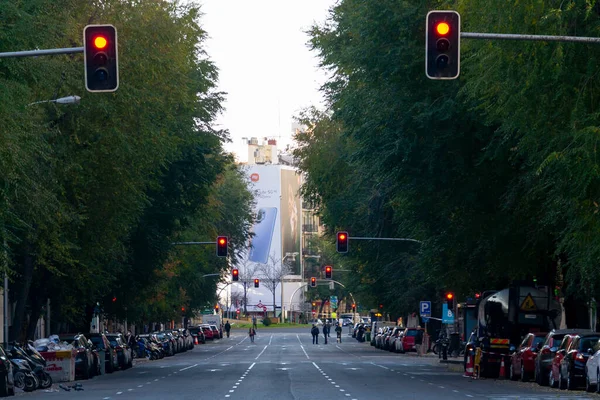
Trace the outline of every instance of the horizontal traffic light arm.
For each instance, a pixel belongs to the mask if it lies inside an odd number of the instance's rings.
[[[84,53],[84,47],[74,47],[72,48],[61,48],[38,50],[33,50],[10,52],[0,52],[0,58],[7,58],[30,57],[35,57],[49,55],[69,54],[80,53]]]
[[[174,242],[170,244],[173,245],[190,245],[207,244],[215,244],[218,242],[214,241],[204,241],[202,242]]]
[[[352,237],[348,236],[347,239],[360,240],[377,240],[398,241],[406,241],[415,242],[421,244],[423,244],[423,242],[415,239],[405,238],[392,238],[372,237]]]

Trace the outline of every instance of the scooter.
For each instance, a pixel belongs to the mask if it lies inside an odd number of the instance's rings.
[[[7,346],[7,350],[11,361],[20,360],[24,361],[30,369],[32,374],[36,379],[36,387],[34,390],[39,387],[44,389],[49,388],[52,384],[52,379],[48,373],[43,370],[46,365],[46,362],[39,352],[29,344],[27,347],[28,351],[26,351],[16,343]],[[15,376],[15,382],[17,379]]]
[[[39,385],[39,381],[31,369],[28,362],[24,360],[17,358],[9,358],[13,366],[13,370],[14,386],[27,392],[35,391]]]

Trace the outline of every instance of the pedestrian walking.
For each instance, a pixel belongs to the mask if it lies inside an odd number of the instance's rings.
[[[231,337],[230,336],[231,325],[230,325],[229,321],[226,321],[225,328],[227,338]]]
[[[253,328],[256,330],[257,328],[257,321],[256,316],[253,316],[252,319]]]
[[[254,342],[254,337],[256,333],[255,329],[253,328],[249,328],[249,336],[252,343]]]
[[[312,336],[313,340],[313,344],[317,344],[318,346],[318,343],[319,329],[317,328],[315,324],[313,324],[311,331]]]
[[[421,356],[422,354],[423,333],[423,332],[422,328],[418,325],[417,330],[417,331],[415,335],[415,346],[417,354],[417,356]]]
[[[335,329],[337,336],[337,342],[340,343],[342,343],[341,342],[342,336],[341,338],[342,333],[342,329],[341,325],[338,324]]]
[[[328,339],[327,341],[328,335],[328,328],[326,322],[323,326],[322,330],[324,335],[325,344],[328,344]]]

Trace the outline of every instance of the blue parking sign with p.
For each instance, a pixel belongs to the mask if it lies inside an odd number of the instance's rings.
[[[431,302],[429,301],[421,301],[420,304],[420,316],[423,317],[430,317],[431,315]]]

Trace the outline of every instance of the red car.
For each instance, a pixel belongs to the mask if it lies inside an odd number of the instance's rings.
[[[509,376],[511,380],[515,380],[520,377],[521,381],[526,381],[531,377],[533,377],[535,372],[535,361],[539,351],[539,348],[544,341],[547,333],[528,333],[514,353],[512,354],[509,369]]]
[[[213,332],[209,325],[202,325],[201,327],[203,332],[205,336],[205,340],[214,340],[214,337]]]
[[[549,385],[554,388],[558,387],[560,382],[560,364],[566,353],[566,351],[570,345],[573,339],[577,335],[573,334],[568,334],[564,336],[564,337],[552,361],[552,365],[550,370],[549,379]]]
[[[424,334],[416,328],[407,328],[404,332],[401,338],[402,350],[403,352],[412,351],[412,350],[416,351],[415,342],[415,336]]]

